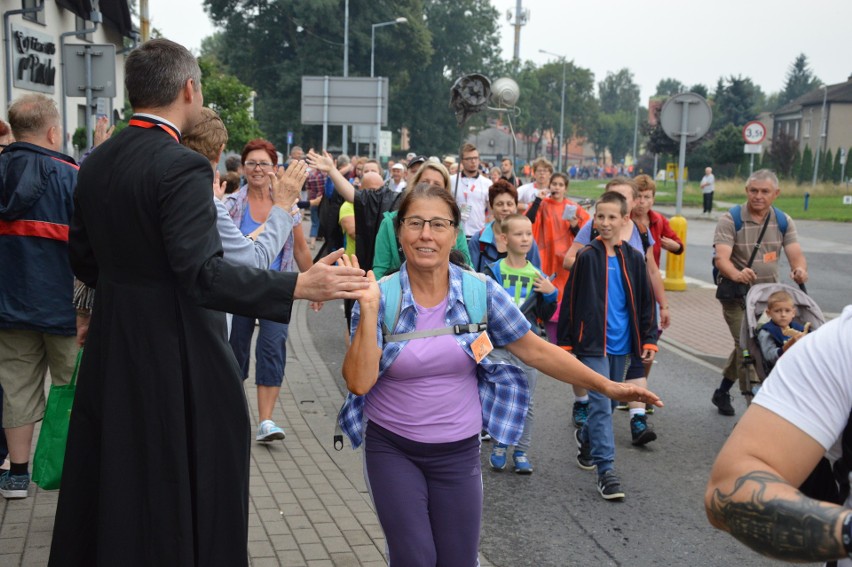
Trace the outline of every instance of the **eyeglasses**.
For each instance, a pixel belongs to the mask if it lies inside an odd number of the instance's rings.
[[[256,162],[258,161],[249,160],[244,163],[244,166],[250,170],[252,170],[259,166],[262,169],[267,169],[272,168],[274,164],[270,162],[266,161]]]
[[[457,224],[452,220],[440,218],[425,219],[418,217],[407,217],[400,220],[404,227],[413,232],[421,232],[426,224],[429,224],[431,231],[438,233],[442,233],[448,231]]]

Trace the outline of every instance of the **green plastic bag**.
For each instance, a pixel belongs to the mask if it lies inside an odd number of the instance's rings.
[[[60,488],[71,412],[75,394],[77,377],[83,350],[82,348],[78,354],[75,366],[70,383],[64,386],[51,385],[41,428],[34,457],[32,479],[42,490],[54,490]]]

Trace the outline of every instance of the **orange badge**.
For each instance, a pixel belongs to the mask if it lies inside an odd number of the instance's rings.
[[[768,252],[763,255],[763,263],[771,263],[777,261],[777,252],[773,251],[772,252]]]
[[[471,348],[477,364],[479,364],[494,348],[488,336],[487,332],[482,332],[471,344]]]

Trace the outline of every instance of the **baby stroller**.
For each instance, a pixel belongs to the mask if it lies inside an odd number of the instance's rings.
[[[810,329],[815,330],[825,322],[822,311],[810,296],[802,289],[798,289],[785,284],[778,283],[754,284],[749,290],[745,299],[745,312],[740,333],[740,347],[743,351],[743,362],[746,370],[745,374],[748,384],[740,384],[748,403],[767,375],[768,370],[758,342],[757,336],[760,329],[769,319],[765,313],[767,306],[768,298],[776,291],[786,291],[792,297],[798,313],[793,320],[801,324],[810,323]]]

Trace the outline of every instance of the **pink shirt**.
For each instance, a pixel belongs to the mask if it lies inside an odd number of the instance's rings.
[[[479,433],[482,427],[482,411],[476,374],[476,364],[457,343],[454,334],[411,340],[366,396],[364,409],[366,418],[407,439],[425,443],[441,443],[458,441]],[[433,308],[416,307],[418,313],[416,331],[446,327],[447,298]]]

